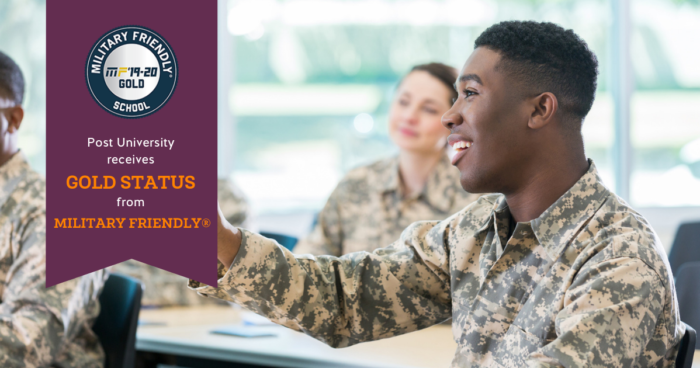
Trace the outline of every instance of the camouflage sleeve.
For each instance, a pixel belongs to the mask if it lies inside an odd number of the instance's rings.
[[[72,313],[65,306],[70,299],[74,288],[79,279],[73,280],[45,289],[45,218],[42,213],[22,223],[16,230],[17,238],[2,240],[12,242],[13,262],[6,274],[0,276],[6,286],[0,306],[0,367],[48,367],[61,350],[64,336],[69,328],[65,326],[63,315]]]
[[[110,271],[127,275],[133,277],[142,281],[144,285],[141,303],[142,307],[160,307],[201,305],[216,302],[212,299],[202,298],[188,290],[184,286],[186,278],[162,269],[132,259],[115,265],[110,268]]]
[[[249,208],[247,200],[245,196],[239,188],[233,184],[233,182],[227,179],[217,179],[217,199],[222,212],[229,223],[235,226],[241,226],[249,219]]]
[[[564,300],[564,307],[557,315],[555,321],[557,336],[553,341],[533,353],[528,362],[530,367],[578,367],[601,366],[611,367],[634,366],[645,366],[642,354],[648,342],[653,338],[655,326],[663,311],[665,288],[659,275],[639,258],[620,257],[606,260],[590,266],[586,265],[579,272],[566,292]],[[663,358],[665,348],[660,353]]]
[[[405,230],[400,240],[388,247],[370,253],[364,252],[352,253],[341,257],[323,256],[315,257],[306,255],[296,256],[273,241],[243,230],[243,243],[232,265],[219,281],[218,288],[191,282],[190,286],[202,294],[230,300],[287,327],[303,332],[333,347],[345,347],[361,342],[389,337],[424,328],[448,319],[451,315],[450,281],[448,267],[448,248],[445,242],[445,225],[438,225],[434,222],[418,222]]]
[[[341,219],[338,202],[340,193],[337,187],[329,198],[321,212],[319,213],[318,220],[312,231],[307,237],[300,240],[293,250],[295,254],[303,254],[342,256],[343,253],[342,244],[342,234]]]

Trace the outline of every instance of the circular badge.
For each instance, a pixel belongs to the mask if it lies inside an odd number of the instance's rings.
[[[158,34],[152,30],[138,26],[125,26],[111,30],[100,38],[91,49],[86,65],[86,81],[91,94],[95,100],[102,108],[115,115],[125,118],[137,118],[149,115],[163,107],[171,97],[177,83],[178,73],[177,60],[169,44]]]

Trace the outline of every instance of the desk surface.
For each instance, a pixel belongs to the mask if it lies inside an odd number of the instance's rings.
[[[212,329],[226,325],[233,325],[241,323],[241,313],[250,313],[224,306],[204,306],[188,308],[173,308],[141,311],[140,320],[161,323],[165,325],[140,326],[137,330],[137,350],[237,362],[295,368],[334,367],[393,368],[405,367],[444,368],[449,367],[456,348],[449,325],[441,325],[389,339],[364,343],[341,349],[333,349],[303,334],[278,326],[254,327],[258,330],[275,332],[277,337],[244,338],[211,334]],[[696,350],[693,367],[700,368],[700,350]]]
[[[165,324],[139,326],[137,333],[137,350],[227,361],[295,368],[334,367],[392,368],[407,367],[444,368],[449,367],[456,348],[449,325],[439,325],[420,331],[384,340],[364,343],[341,349],[333,349],[318,341],[305,335],[280,326],[255,326],[255,330],[275,332],[276,337],[245,338],[212,334],[210,330],[223,325],[240,324],[242,311],[224,306],[204,306],[188,308],[173,308],[141,311],[140,320]]]

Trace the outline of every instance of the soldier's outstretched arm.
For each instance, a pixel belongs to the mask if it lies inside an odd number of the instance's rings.
[[[380,339],[424,328],[451,317],[450,278],[448,269],[449,249],[445,239],[451,221],[414,223],[402,234],[401,239],[388,247],[370,253],[360,252],[339,257],[325,256],[296,256],[274,241],[253,233],[231,227],[220,214],[219,219],[219,281],[217,287],[207,286],[191,280],[189,286],[204,295],[233,301],[280,324],[308,334],[334,347],[348,346],[359,342]]]

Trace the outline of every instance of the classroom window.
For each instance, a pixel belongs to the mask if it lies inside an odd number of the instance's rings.
[[[700,206],[700,67],[700,49],[696,48],[700,27],[700,8],[690,2],[676,1],[647,0],[630,2],[633,22],[630,50],[634,73],[634,89],[631,100],[631,138],[632,146],[631,203],[640,206]]]
[[[228,2],[228,30],[231,36],[233,72],[229,98],[230,112],[235,120],[235,180],[248,195],[259,213],[318,210],[344,173],[353,167],[393,154],[397,151],[387,135],[387,111],[397,82],[414,65],[438,60],[460,69],[471,52],[475,38],[491,24],[508,19],[529,19],[555,22],[567,28],[572,28],[586,40],[600,60],[599,87],[595,104],[583,128],[588,156],[594,159],[605,181],[611,186],[615,185],[610,152],[613,140],[613,100],[608,89],[608,26],[611,11],[608,3],[600,1],[376,1],[241,0]]]

